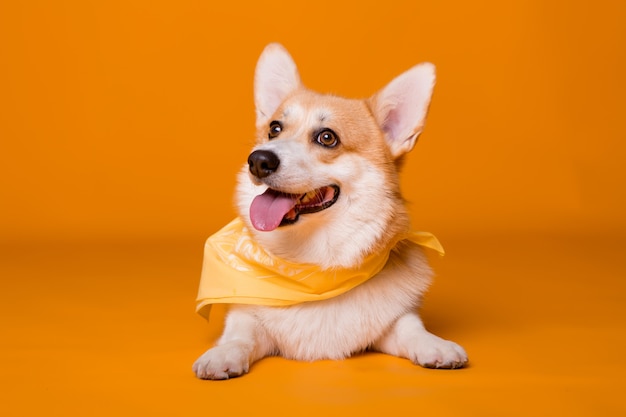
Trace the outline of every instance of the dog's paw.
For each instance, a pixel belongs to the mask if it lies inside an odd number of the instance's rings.
[[[193,370],[197,377],[201,379],[214,380],[223,380],[243,375],[249,371],[249,356],[246,350],[242,346],[231,344],[225,344],[210,349],[197,359],[193,366]]]
[[[452,369],[461,368],[467,365],[468,359],[466,352],[461,346],[451,341],[446,340],[429,333],[416,345],[414,350],[410,355],[410,359],[415,363],[425,368],[448,369]]]

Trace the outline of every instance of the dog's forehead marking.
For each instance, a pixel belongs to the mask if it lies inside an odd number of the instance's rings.
[[[325,107],[315,108],[307,112],[305,108],[298,104],[295,103],[285,107],[282,113],[283,118],[298,119],[302,123],[309,125],[322,124],[332,117],[332,111]]]
[[[319,122],[323,123],[324,122],[329,118],[330,118],[331,112],[328,110],[324,108],[320,108],[322,109],[318,109],[318,118]]]
[[[286,118],[292,115],[294,106],[292,105],[293,106],[288,106],[283,109],[282,117],[285,118]]]

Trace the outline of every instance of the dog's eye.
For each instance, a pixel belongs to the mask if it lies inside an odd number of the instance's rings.
[[[325,129],[317,134],[316,141],[319,144],[325,147],[329,147],[331,148],[336,146],[339,142],[337,135],[331,129]]]
[[[282,131],[282,125],[280,122],[276,121],[271,121],[270,126],[268,134],[268,138],[271,139],[276,138]]]

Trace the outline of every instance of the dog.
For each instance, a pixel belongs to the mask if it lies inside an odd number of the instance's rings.
[[[235,196],[240,236],[230,245],[219,239],[213,246],[224,253],[209,256],[206,247],[202,279],[223,281],[198,298],[199,311],[217,302],[232,303],[226,316],[223,333],[214,347],[199,357],[192,368],[199,379],[222,380],[246,374],[254,362],[264,357],[276,355],[300,361],[339,360],[369,350],[401,357],[427,368],[460,368],[466,366],[468,358],[462,346],[427,332],[417,310],[433,275],[421,245],[409,237],[409,215],[399,188],[399,174],[405,155],[412,150],[423,129],[435,81],[435,68],[429,63],[419,64],[398,76],[376,94],[363,101],[314,92],[303,85],[294,60],[283,46],[271,43],[263,50],[256,67],[254,85],[257,136],[255,145],[239,175]],[[298,274],[301,269],[314,271],[291,281],[284,276],[276,286],[279,296],[245,294],[245,284],[238,289],[232,274],[256,269],[242,264],[228,265],[235,249],[254,258],[266,257],[278,271],[286,265]],[[292,291],[304,293],[302,299],[285,300],[282,293]],[[338,291],[332,286],[347,270],[350,276]],[[306,287],[308,279],[317,279],[324,288],[319,290]],[[367,278],[354,280],[366,263],[371,270]],[[250,279],[253,285],[266,285],[267,274]],[[223,233],[225,240],[235,235],[230,228]],[[264,303],[264,299],[273,297],[275,302]]]

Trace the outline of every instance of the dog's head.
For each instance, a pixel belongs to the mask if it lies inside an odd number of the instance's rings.
[[[240,214],[258,241],[269,251],[290,261],[319,264],[324,268],[356,266],[368,254],[384,246],[397,234],[408,229],[408,217],[399,189],[398,171],[401,157],[413,148],[423,127],[435,80],[433,65],[427,63],[416,66],[396,78],[379,92],[367,100],[347,99],[313,92],[302,85],[296,65],[286,50],[280,45],[270,44],[263,52],[258,62],[255,75],[255,92],[257,142],[240,174],[236,199]]]

